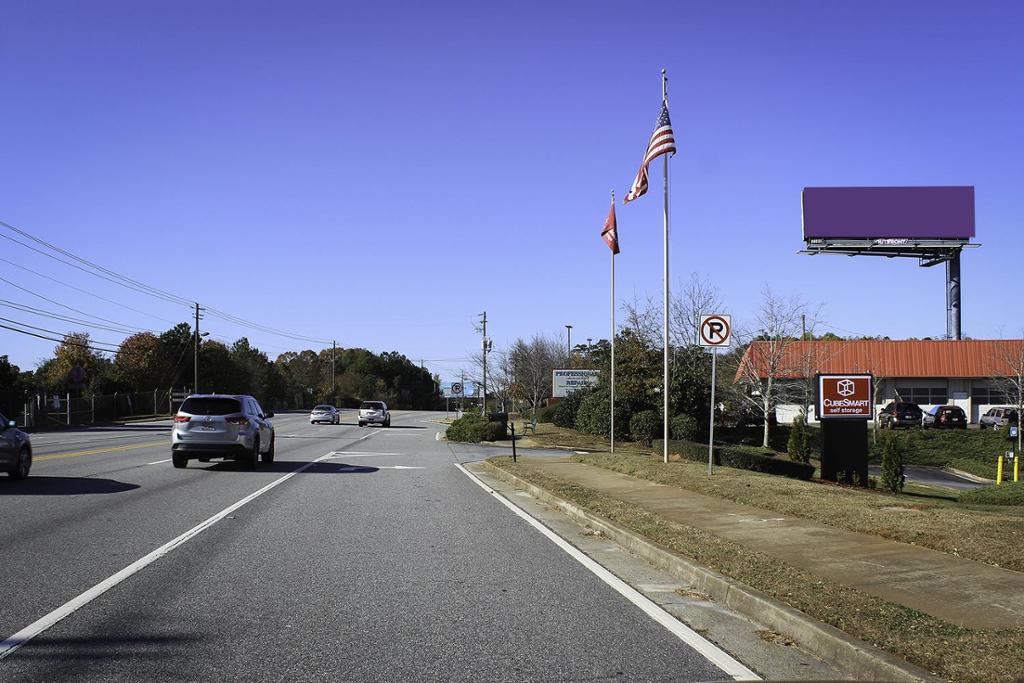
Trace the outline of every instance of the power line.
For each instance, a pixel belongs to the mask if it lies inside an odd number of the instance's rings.
[[[44,246],[77,262],[106,275],[124,286],[148,293],[152,296],[185,305],[191,305],[191,301],[120,274],[74,254],[21,229],[0,220],[0,225],[20,235],[25,238]]]
[[[0,281],[38,298],[66,309],[73,312],[120,327],[137,332],[147,331],[152,332],[157,331],[144,328],[140,328],[125,324],[88,313],[37,293],[10,281],[4,278],[0,277]]]
[[[0,324],[0,328],[6,329],[11,331],[45,340],[56,342],[104,353],[116,353],[116,350],[105,349],[92,346],[88,344],[84,344],[68,339],[68,334],[61,338],[56,338],[42,335],[2,324]],[[42,329],[20,323],[15,324],[34,329]],[[61,335],[61,333],[53,331],[47,331],[53,334]],[[8,320],[1,317],[0,320]]]
[[[128,335],[134,334],[137,332],[130,329],[95,323],[88,321],[22,304],[4,299],[0,299],[0,306],[10,308],[38,316],[62,321],[94,329],[98,329]]]
[[[0,258],[0,261],[14,267],[37,276],[50,282],[56,283],[106,302],[169,324],[174,325],[179,323],[152,314],[146,311],[132,307],[120,302],[102,296],[31,269],[7,259]]]
[[[76,255],[11,224],[0,220],[0,226],[8,229],[23,237],[71,259],[76,262],[66,260],[7,235],[0,233],[1,237],[59,262],[131,290],[173,303],[193,307],[195,302],[120,274]],[[328,345],[332,341],[285,331],[207,306],[207,310],[210,314],[232,323],[267,333],[299,341]]]

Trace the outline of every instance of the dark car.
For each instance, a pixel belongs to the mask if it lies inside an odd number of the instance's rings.
[[[967,418],[964,410],[959,407],[950,405],[944,405],[940,406],[936,406],[923,413],[921,424],[923,428],[947,428],[966,429],[967,425]]]
[[[880,411],[878,416],[880,427],[884,429],[908,428],[922,425],[922,410],[917,404],[905,402],[891,402]]]
[[[32,451],[29,436],[17,427],[15,422],[0,414],[0,472],[6,471],[13,479],[23,479],[28,476],[32,462]]]

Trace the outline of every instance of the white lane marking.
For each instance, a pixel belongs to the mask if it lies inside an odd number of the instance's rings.
[[[388,452],[370,452],[348,451],[333,451],[331,455],[335,456],[356,457],[367,457],[380,455],[381,456],[402,456],[407,454],[402,453]]]
[[[395,466],[378,465],[377,468],[380,469],[408,470],[419,469],[426,469],[421,466],[415,466],[393,465]]]
[[[147,465],[155,465],[164,463],[172,461],[171,460],[171,458],[166,458],[168,459],[165,459],[153,462],[147,463]]]
[[[441,435],[441,433],[440,432],[436,432],[435,435],[435,441],[440,441]]]
[[[575,450],[574,453],[582,455],[589,454],[589,453],[590,452],[586,451]]]
[[[475,483],[520,517],[603,581],[669,631],[735,680],[762,680],[756,674],[741,663],[685,625],[655,603],[588,556],[486,484],[460,464],[455,462],[456,467]]]
[[[31,640],[101,595],[170,552],[201,533],[223,518],[296,475],[317,464],[330,458],[333,454],[326,454],[283,476],[233,504],[177,537],[168,542],[26,627],[0,642],[0,661],[8,656]],[[367,434],[363,439],[367,438],[373,434]]]

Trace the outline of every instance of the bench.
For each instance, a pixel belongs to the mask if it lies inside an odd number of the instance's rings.
[[[526,432],[529,430],[533,431],[534,434],[536,434],[536,428],[537,422],[535,416],[532,420],[528,421],[524,419],[523,422],[522,433],[525,437]]]

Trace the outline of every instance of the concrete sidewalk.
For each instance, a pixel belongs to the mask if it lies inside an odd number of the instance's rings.
[[[1024,574],[949,555],[941,552],[850,531],[624,475],[564,458],[529,459],[531,465],[549,474],[639,506],[663,518],[703,530],[753,550],[766,553],[790,565],[829,580],[920,611],[953,624],[980,629],[1024,628]]]

